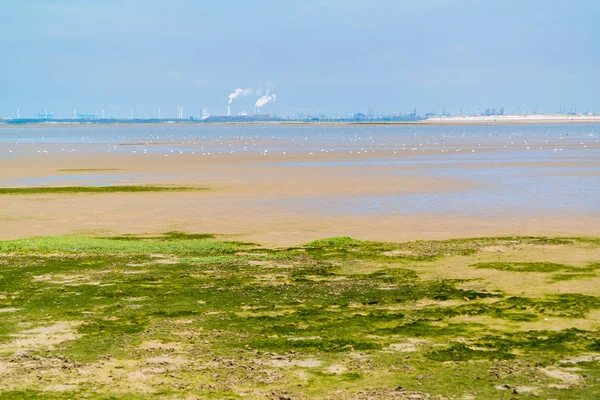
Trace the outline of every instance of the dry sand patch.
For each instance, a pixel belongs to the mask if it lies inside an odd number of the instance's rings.
[[[600,310],[593,310],[588,313],[585,318],[570,318],[550,317],[544,318],[534,321],[516,321],[491,317],[486,315],[475,316],[467,315],[463,315],[450,318],[448,321],[455,323],[468,323],[483,324],[491,329],[495,329],[512,332],[547,331],[552,331],[557,332],[565,329],[574,328],[584,330],[593,330],[600,329]]]
[[[539,370],[549,377],[554,379],[559,380],[566,384],[570,384],[571,385],[579,383],[582,378],[578,375],[572,372],[555,368],[542,368]],[[574,371],[571,368],[570,371]]]
[[[482,262],[547,262],[571,265],[573,266],[584,267],[588,264],[594,262],[600,262],[600,249],[593,247],[588,248],[585,244],[578,245],[577,247],[569,245],[535,245],[529,244],[525,245],[520,244],[513,246],[492,246],[484,247],[480,252],[487,253],[492,253],[492,255],[481,255]]]
[[[179,366],[183,365],[187,363],[187,359],[180,356],[162,355],[146,358],[142,361],[147,364],[157,364],[165,366]]]
[[[575,364],[587,362],[591,362],[600,361],[600,354],[596,353],[594,354],[590,354],[571,357],[568,358],[560,361],[561,364]]]
[[[143,349],[147,349],[156,350],[156,349],[163,350],[177,350],[179,351],[183,349],[183,348],[182,344],[173,342],[164,343],[159,341],[153,340],[149,341],[146,341],[141,344],[141,348]]]
[[[92,281],[90,276],[82,275],[77,275],[55,274],[49,273],[51,274],[47,274],[35,276],[31,277],[33,282],[41,282],[59,285],[69,286],[73,286],[88,285],[97,286],[102,283],[97,281]]]
[[[332,374],[337,374],[337,375],[345,373],[347,370],[348,372],[348,368],[343,365],[341,365],[335,364],[330,366],[325,370],[328,372]]]
[[[393,250],[389,251],[386,251],[382,253],[383,255],[391,257],[398,256],[413,256],[414,254],[414,252],[407,250]]]
[[[7,308],[0,308],[0,314],[3,313],[9,313],[18,312],[16,311],[22,310],[22,308],[18,308],[11,307]]]
[[[419,339],[409,338],[405,342],[399,343],[395,343],[391,344],[384,350],[396,352],[414,352],[418,351],[418,348],[426,346],[430,344],[428,341]]]
[[[318,367],[322,365],[322,361],[313,358],[309,358],[301,360],[295,360],[280,358],[281,359],[276,359],[268,361],[268,364],[275,367],[293,367],[310,368],[314,368]]]
[[[75,340],[81,336],[75,332],[75,328],[82,323],[78,322],[58,322],[49,326],[43,326],[25,330],[13,335],[16,339],[6,343],[0,344],[0,352],[11,351],[43,349],[52,349],[56,345],[68,341]]]
[[[513,250],[503,253],[480,252],[472,256],[452,256],[433,262],[420,264],[417,270],[423,279],[462,279],[467,280],[457,286],[464,289],[483,290],[491,292],[501,292],[514,295],[536,297],[548,294],[575,293],[597,296],[600,283],[600,275],[589,277],[553,282],[548,282],[554,273],[509,271],[483,268],[477,268],[472,264],[481,263],[541,262],[563,263],[567,265],[585,266],[593,262],[598,262],[598,249],[588,249],[585,244],[566,245],[551,246],[546,250],[525,247],[520,250]]]

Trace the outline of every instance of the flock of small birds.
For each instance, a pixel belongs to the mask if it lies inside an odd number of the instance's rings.
[[[297,137],[246,137],[242,136],[232,137],[199,138],[153,137],[149,140],[138,142],[129,142],[125,136],[116,136],[117,144],[108,145],[90,140],[84,137],[70,138],[70,143],[78,143],[70,148],[30,149],[35,142],[26,143],[14,142],[15,148],[7,148],[8,153],[18,152],[22,153],[34,151],[41,154],[58,153],[101,153],[162,154],[166,157],[188,154],[208,157],[217,155],[243,153],[257,153],[264,156],[273,155],[301,154],[312,155],[323,153],[344,153],[351,156],[380,152],[390,152],[396,154],[407,152],[448,153],[476,153],[482,151],[492,151],[500,148],[514,150],[547,150],[553,152],[562,152],[566,149],[570,150],[595,149],[600,148],[600,140],[597,135],[591,134],[586,142],[575,143],[572,139],[563,147],[556,147],[551,145],[566,138],[561,136],[551,142],[540,137],[525,140],[517,139],[519,135],[503,137],[497,134],[479,135],[455,134],[443,135],[427,140],[418,140],[427,138],[416,133],[409,137],[388,136],[368,134],[363,136],[338,134]],[[399,143],[398,139],[405,141],[409,138],[409,143]]]

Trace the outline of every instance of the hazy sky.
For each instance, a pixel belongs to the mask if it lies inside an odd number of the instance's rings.
[[[70,117],[75,109],[126,117],[133,106],[135,116],[156,116],[160,107],[164,116],[177,116],[177,106],[183,106],[185,115],[198,115],[204,106],[213,114],[225,114],[229,95],[236,87],[269,90],[277,95],[277,101],[264,107],[264,111],[285,115],[302,110],[325,112],[332,115],[358,111],[405,112],[417,106],[419,113],[445,109],[453,111],[505,106],[507,110],[528,109],[550,112],[562,106],[600,111],[600,0],[411,0],[89,0],[1,0],[0,5],[0,116],[13,116],[19,107],[22,116],[31,116],[44,107],[59,117]],[[231,111],[252,110],[256,95],[235,100]]]

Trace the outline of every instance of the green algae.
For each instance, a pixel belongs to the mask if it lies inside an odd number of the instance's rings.
[[[462,287],[468,279],[423,278],[422,271],[444,257],[476,255],[486,246],[511,243],[577,246],[584,242],[573,239],[504,238],[402,243],[376,243],[344,238],[327,239],[288,249],[268,249],[253,244],[218,240],[214,235],[170,232],[161,235],[101,237],[46,237],[0,242],[0,309],[14,310],[0,314],[0,363],[14,363],[25,376],[35,376],[31,366],[56,372],[52,382],[68,385],[75,375],[54,365],[76,365],[78,369],[110,367],[113,384],[83,377],[65,392],[51,392],[45,380],[5,376],[11,386],[0,390],[1,398],[110,398],[187,397],[210,398],[287,396],[291,398],[326,398],[340,392],[349,399],[361,390],[374,398],[387,398],[400,386],[409,392],[460,398],[471,392],[490,399],[506,398],[507,393],[496,386],[530,386],[535,376],[537,394],[544,397],[593,399],[598,391],[581,389],[600,377],[598,363],[586,362],[576,383],[559,390],[551,386],[562,382],[539,373],[539,368],[561,368],[561,359],[600,351],[600,335],[596,327],[575,327],[572,322],[600,309],[600,298],[584,293],[555,293],[550,289],[536,297]],[[14,340],[35,335],[27,330],[56,325],[72,326],[64,339],[47,347],[31,346],[27,358],[15,358]],[[518,263],[521,270],[531,268],[550,276],[567,268],[598,268],[595,262],[582,267],[541,263]],[[122,389],[133,383],[126,377],[147,370],[152,372],[142,377],[145,389]],[[544,322],[547,318],[562,322],[560,327],[529,329],[527,324]],[[347,272],[346,265],[356,263],[369,265],[365,273]],[[586,238],[585,246],[596,246]],[[402,250],[388,255],[381,253]]]
[[[67,186],[45,187],[30,187],[0,188],[0,195],[27,195],[58,194],[62,195],[71,194],[96,194],[119,193],[140,193],[163,192],[177,192],[196,191],[209,190],[208,188],[187,186],[169,186],[147,185],[123,185],[121,186]]]

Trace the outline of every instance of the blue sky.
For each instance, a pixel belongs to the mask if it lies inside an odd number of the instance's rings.
[[[197,115],[204,106],[213,114],[223,114],[227,111],[228,94],[238,87],[277,93],[277,100],[265,106],[263,111],[285,115],[303,111],[342,114],[355,111],[406,112],[416,107],[420,113],[445,109],[452,111],[504,106],[508,110],[524,109],[551,112],[562,106],[600,111],[600,2],[593,0],[507,0],[503,1],[447,0],[306,0],[300,1],[250,0],[94,0],[3,0],[0,5],[0,116],[13,116],[19,107],[22,116],[33,115],[40,109],[47,108],[58,116],[70,117],[74,111],[105,111],[105,115],[128,116],[131,107],[137,116],[155,116],[161,107],[163,116],[177,116],[177,106],[183,106],[185,115]],[[231,112],[252,111],[256,94],[234,100]]]

